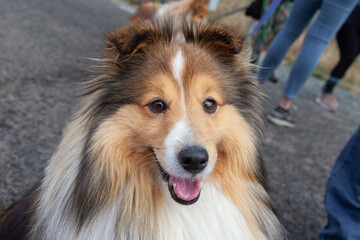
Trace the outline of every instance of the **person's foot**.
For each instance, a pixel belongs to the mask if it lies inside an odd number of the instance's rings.
[[[270,122],[278,126],[285,127],[295,128],[295,123],[290,113],[290,110],[285,110],[279,106],[273,109],[273,110],[267,117]]]
[[[330,93],[322,92],[320,93],[319,93],[316,99],[316,102],[322,107],[328,110],[332,111],[336,111],[338,108],[339,104],[334,94],[335,93]]]

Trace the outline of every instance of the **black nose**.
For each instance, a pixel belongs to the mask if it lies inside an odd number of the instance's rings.
[[[197,146],[193,146],[191,147],[187,147],[181,150],[178,156],[180,163],[183,167],[186,170],[191,173],[195,174],[200,172],[207,166],[208,160],[208,155],[207,150],[201,147]]]

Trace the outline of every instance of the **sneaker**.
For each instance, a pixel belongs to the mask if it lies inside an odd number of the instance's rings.
[[[278,106],[274,109],[273,110],[267,117],[270,122],[278,126],[285,127],[293,128],[295,127],[295,123],[292,116],[291,115],[289,110],[282,109],[282,108]]]
[[[339,104],[334,94],[335,93],[328,93],[323,92],[319,93],[316,99],[315,99],[318,104],[325,109],[336,112],[335,111],[338,109]]]

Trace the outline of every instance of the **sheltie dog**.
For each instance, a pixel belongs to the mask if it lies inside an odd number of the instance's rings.
[[[129,22],[131,24],[135,24],[141,22],[141,21],[152,20],[163,16],[165,12],[171,16],[174,19],[180,18],[180,20],[184,18],[189,21],[193,21],[199,23],[206,19],[207,13],[207,6],[210,0],[181,0],[183,1],[170,2],[161,6],[155,3],[151,2],[146,2],[141,4],[137,10],[136,14],[130,17]],[[182,21],[177,21],[180,23]],[[176,20],[173,21],[176,22]]]
[[[182,26],[182,22],[185,21],[189,23],[192,22],[198,23],[198,24],[207,22],[207,14],[208,12],[207,7],[210,0],[181,0],[167,3],[160,6],[155,3],[151,2],[146,2],[140,5],[137,11],[134,15],[130,17],[129,22],[131,24],[136,24],[140,22],[149,21],[162,21],[170,16],[172,20],[173,24],[174,38],[178,41],[183,41]]]
[[[183,32],[185,42],[174,42],[172,24],[168,22],[164,24],[156,23],[144,23],[117,29],[108,34],[103,56],[95,68],[93,78],[85,84],[82,100],[78,110],[65,130],[60,144],[51,159],[39,186],[33,191],[3,212],[0,225],[0,239],[91,240],[138,239],[165,240],[174,239],[237,239],[250,240],[264,239],[279,240],[284,238],[281,226],[272,210],[268,195],[262,183],[263,179],[258,151],[259,137],[262,121],[260,106],[261,90],[247,61],[244,37],[237,31],[214,25],[208,26],[184,23]]]

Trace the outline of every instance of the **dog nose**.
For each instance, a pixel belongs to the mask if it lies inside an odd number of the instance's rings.
[[[202,147],[196,146],[190,146],[192,147],[187,147],[181,150],[178,156],[180,163],[185,170],[191,173],[195,174],[200,172],[207,166],[208,160],[208,154],[207,150]]]

